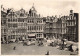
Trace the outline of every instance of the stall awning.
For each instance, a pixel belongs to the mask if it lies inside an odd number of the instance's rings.
[[[29,37],[35,36],[35,34],[28,34]]]

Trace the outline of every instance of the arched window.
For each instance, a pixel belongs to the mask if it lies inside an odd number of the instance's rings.
[[[22,14],[21,12],[20,16],[24,16],[23,12]]]
[[[10,19],[8,19],[8,22],[10,22]]]

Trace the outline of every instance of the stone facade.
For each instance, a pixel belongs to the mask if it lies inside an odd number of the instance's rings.
[[[79,20],[78,15],[78,13],[73,13],[73,10],[70,10],[70,12],[69,16],[62,16],[58,18],[57,16],[53,16],[41,17],[39,13],[38,15],[37,12],[34,6],[34,4],[29,11],[30,12],[26,12],[22,7],[19,11],[15,11],[14,9],[10,9],[6,10],[6,11],[5,13],[2,9],[1,12],[1,40],[4,42],[13,40],[13,39],[21,41],[24,40],[33,38],[40,39],[49,38],[47,39],[57,38],[62,39],[62,38],[74,41],[76,39],[77,42],[78,40],[78,18]]]

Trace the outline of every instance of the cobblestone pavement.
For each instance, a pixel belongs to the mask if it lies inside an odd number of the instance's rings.
[[[1,54],[4,55],[44,55],[48,52],[46,51],[49,51],[49,54],[52,55],[70,55],[71,52],[70,51],[62,50],[57,49],[57,47],[45,46],[39,46],[35,45],[29,46],[23,46],[23,44],[19,43],[21,44],[17,43],[12,43],[10,44],[1,44]],[[16,50],[13,50],[13,47],[16,46]]]

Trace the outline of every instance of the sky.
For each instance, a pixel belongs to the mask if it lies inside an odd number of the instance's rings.
[[[21,9],[22,7],[25,11],[26,10],[27,13],[32,6],[34,2],[35,9],[38,11],[36,12],[42,16],[52,16],[59,15],[57,16],[62,15],[69,15],[69,11],[72,9],[74,12],[78,13],[79,11],[79,2],[75,0],[1,0],[1,6],[2,4],[5,9],[12,8],[16,11]]]

